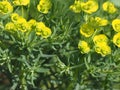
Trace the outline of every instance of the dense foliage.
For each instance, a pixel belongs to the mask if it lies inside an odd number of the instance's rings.
[[[120,1],[114,0],[0,0],[0,90],[119,90],[120,88]]]

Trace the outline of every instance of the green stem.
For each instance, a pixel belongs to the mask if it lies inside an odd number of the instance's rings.
[[[89,70],[89,66],[86,58],[85,56],[84,61],[87,69]]]
[[[72,69],[78,68],[84,65],[85,64],[79,64],[81,65],[76,65],[69,68]]]
[[[22,85],[22,90],[27,90],[26,81],[24,77],[23,77],[21,81]]]
[[[24,17],[24,8],[25,7],[21,6],[22,17]]]

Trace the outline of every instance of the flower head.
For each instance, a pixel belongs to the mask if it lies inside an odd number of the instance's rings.
[[[20,17],[17,13],[13,13],[12,12],[11,17],[12,22],[16,22]]]
[[[10,22],[5,25],[5,30],[7,30],[11,32],[12,31],[16,30],[16,28],[14,24],[15,23]]]
[[[3,15],[11,13],[13,10],[13,6],[7,1],[0,1],[0,14]]]
[[[108,24],[108,20],[98,17],[95,17],[95,21],[97,22],[99,26],[106,26]]]
[[[36,26],[36,34],[39,35],[40,35],[44,38],[46,38],[50,36],[51,34],[51,29],[46,26],[45,25],[43,22],[38,22]]]
[[[89,47],[87,42],[85,41],[79,41],[78,46],[79,50],[80,48],[81,53],[84,53],[82,54],[87,53],[90,51],[90,47]]]
[[[83,11],[89,14],[93,14],[92,13],[97,11],[98,9],[98,3],[94,0],[90,0],[86,2],[81,2],[81,7]]]
[[[112,25],[113,29],[117,32],[120,32],[120,19],[115,19],[112,21]]]
[[[105,11],[111,14],[115,13],[117,10],[112,2],[108,1],[107,0],[104,4],[103,2],[103,6],[102,6],[104,11]]]
[[[70,8],[73,12],[78,13],[82,12],[81,11],[81,1],[75,0],[74,4],[70,6]]]
[[[80,29],[80,33],[84,36],[86,37],[90,37],[94,32],[94,28],[93,28],[88,24],[83,24]]]
[[[37,20],[32,19],[28,21],[29,27],[30,25],[30,30],[31,30],[34,29],[32,30],[36,29],[37,22],[35,21]]]
[[[30,29],[29,25],[26,20],[27,19],[25,19],[21,17],[21,18],[18,19],[15,23],[16,29],[22,32],[25,32],[29,30]]]
[[[51,29],[47,27],[44,27],[41,31],[41,36],[44,38],[46,38],[50,36],[51,34]]]
[[[102,26],[106,26],[108,24],[108,20],[100,17],[91,17],[87,20],[90,20],[88,22],[92,27],[97,28],[101,27]],[[93,23],[94,23],[94,24],[93,25]]]
[[[100,43],[105,43],[103,42],[107,43],[108,41],[108,40],[107,36],[103,34],[99,34],[99,35],[94,36],[93,41],[95,45],[96,43],[96,45]]]
[[[52,5],[51,1],[49,0],[40,0],[39,4],[37,6],[38,11],[43,13],[46,14],[47,14],[50,9]]]
[[[115,34],[113,38],[113,43],[120,48],[120,32],[116,34]]]
[[[105,56],[109,54],[111,54],[111,50],[110,45],[109,47],[106,43],[102,42],[104,43],[100,43],[96,45],[95,46],[95,51],[103,56]]]
[[[23,6],[21,5],[25,6],[29,4],[30,2],[30,0],[13,0],[13,4],[17,6]]]

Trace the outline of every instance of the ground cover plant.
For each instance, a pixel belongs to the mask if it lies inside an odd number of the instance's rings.
[[[120,88],[120,0],[0,0],[0,90],[119,90]]]

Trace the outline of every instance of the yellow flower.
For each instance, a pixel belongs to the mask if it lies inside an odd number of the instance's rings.
[[[13,4],[17,6],[23,6],[21,5],[25,6],[29,4],[30,2],[30,0],[13,0]]]
[[[96,45],[100,43],[105,43],[103,42],[107,43],[108,41],[108,40],[107,36],[103,34],[99,34],[99,35],[94,36],[93,41],[95,45],[96,43]]]
[[[108,24],[108,20],[98,17],[90,17],[88,20],[89,25],[95,28],[96,29],[100,27],[101,26],[106,26]]]
[[[78,46],[79,50],[80,48],[81,53],[84,53],[82,54],[87,53],[90,51],[90,47],[89,47],[87,42],[85,41],[79,41]]]
[[[25,19],[24,18],[20,18],[16,21],[18,22],[15,22],[15,25],[16,29],[22,32],[25,32],[29,30],[30,29],[29,25]]]
[[[112,2],[108,1],[102,4],[104,5],[102,6],[104,11],[105,11],[111,14],[115,13],[117,10]]]
[[[28,23],[30,27],[31,30],[34,29],[32,30],[36,29],[36,24],[37,24],[36,20],[32,19],[28,21]]]
[[[11,21],[15,23],[22,23],[26,22],[26,19],[21,16],[20,16],[16,13],[12,13],[11,16]]]
[[[7,1],[0,1],[0,15],[3,15],[11,13],[13,10],[13,8],[11,4]]]
[[[95,17],[95,21],[97,22],[99,26],[106,26],[108,24],[108,20],[98,17]]]
[[[120,32],[116,34],[115,34],[113,38],[113,43],[120,48]]]
[[[12,12],[11,17],[12,22],[16,22],[20,17],[17,13],[13,13]]]
[[[81,1],[79,1],[75,0],[74,4],[70,6],[70,9],[76,13],[80,13],[81,11]]]
[[[26,23],[27,22],[25,18],[21,17],[19,17],[16,22],[17,23]]]
[[[39,4],[37,6],[38,11],[43,13],[46,14],[47,14],[50,9],[52,5],[51,1],[49,0],[40,0]]]
[[[51,34],[51,29],[45,26],[46,25],[42,22],[38,22],[36,26],[36,34],[39,35],[40,35],[44,38],[46,38],[50,36]]]
[[[115,19],[112,21],[112,25],[113,29],[117,32],[120,32],[120,19]]]
[[[10,22],[5,25],[5,30],[12,31],[16,30],[14,23]]]
[[[83,24],[80,29],[80,33],[84,36],[86,37],[90,37],[94,32],[94,30],[91,26],[87,24]]]
[[[46,27],[44,23],[42,22],[38,22],[36,25],[36,33],[37,35],[41,35],[42,28]]]
[[[97,11],[98,9],[98,3],[94,0],[90,0],[86,2],[81,2],[81,7],[83,11],[89,14],[93,14],[92,13]]]
[[[109,54],[111,54],[111,50],[110,46],[109,46],[105,43],[104,42],[102,43],[102,42],[96,45],[95,46],[95,51],[103,56],[103,57]]]
[[[41,36],[44,38],[48,38],[51,34],[51,29],[47,27],[44,27],[41,32]]]

